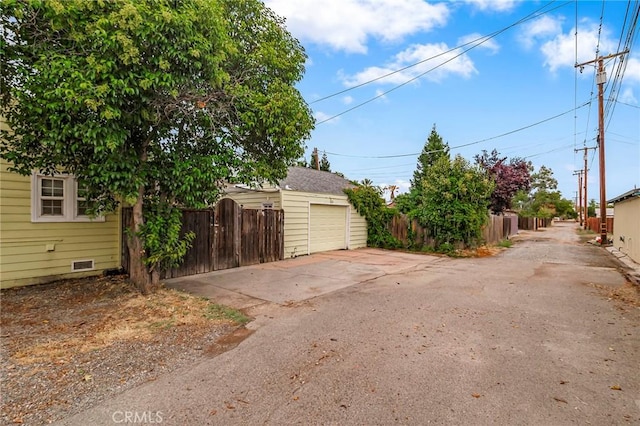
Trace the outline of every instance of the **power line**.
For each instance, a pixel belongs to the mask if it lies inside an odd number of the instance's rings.
[[[325,123],[372,102],[410,83],[419,79],[428,73],[443,66],[473,49],[483,44],[491,39],[512,28],[523,23],[565,6],[571,2],[569,1],[565,2],[560,5],[548,10],[541,12],[556,1],[552,1],[539,8],[512,24],[488,35],[480,37],[473,41],[464,44],[441,53],[435,56],[410,65],[402,69],[394,71],[383,76],[381,76],[358,85],[321,98],[313,102],[314,103],[345,93],[350,90],[366,85],[425,62],[440,56],[453,52],[463,46],[474,44],[470,47],[463,50],[458,54],[420,74],[381,93],[365,101],[339,113],[320,121],[315,124],[318,125]]]
[[[615,75],[611,85],[610,94],[605,109],[605,117],[607,117],[607,129],[613,117],[613,113],[617,104],[617,99],[624,76],[628,62],[629,61],[620,56],[619,61],[617,57],[614,60],[614,64],[617,64]],[[620,48],[624,31],[629,14],[629,10],[631,5],[631,1],[628,1],[627,8],[621,32],[621,37],[618,46],[619,47],[618,51],[624,51],[630,52],[633,44],[637,35],[636,30],[637,28],[638,18],[640,14],[640,3],[636,2],[636,7],[625,38],[624,46],[622,50]]]
[[[543,152],[535,154],[529,155],[522,158],[527,159],[547,154],[551,153],[565,150],[569,148],[573,148],[574,144],[569,144],[571,145],[567,145]]]
[[[578,107],[539,121],[529,125],[494,136],[476,141],[458,145],[449,147],[450,150],[456,149],[478,144],[496,139],[516,133],[547,122],[573,112],[577,109],[579,109],[591,104],[591,99]],[[420,152],[416,153],[401,154],[380,156],[366,156],[343,154],[326,151],[327,154],[345,157],[369,159],[383,159],[407,157],[420,155]]]
[[[575,63],[578,63],[578,0],[574,0],[575,2],[575,31],[574,35],[575,41]],[[577,111],[574,115],[574,166],[576,162],[577,146],[577,140],[578,134],[577,130],[578,120]],[[574,67],[574,108],[578,109],[577,108],[578,86],[578,69]]]
[[[602,2],[602,7],[600,17],[600,24],[598,34],[596,50],[596,56],[598,56],[601,35],[602,25],[604,10],[604,0]],[[591,85],[590,98],[593,99],[594,97],[594,92],[596,77],[596,68],[594,65],[593,70],[593,76],[591,79]],[[591,116],[591,103],[587,113],[585,135],[589,133],[590,120]],[[583,147],[586,146],[586,137],[583,143]],[[578,32],[578,26],[576,22],[576,35]],[[581,74],[584,67],[579,67]],[[578,44],[576,39],[576,50]],[[577,51],[576,53],[576,59],[577,57]],[[576,63],[577,65],[577,58]]]

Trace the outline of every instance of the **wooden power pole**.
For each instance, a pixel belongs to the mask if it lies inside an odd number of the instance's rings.
[[[583,202],[582,195],[582,178],[583,170],[578,170],[573,172],[573,174],[578,176],[578,201],[576,207],[578,207],[578,214],[580,227],[584,226],[583,225],[583,211],[582,206]]]
[[[596,75],[596,80],[598,87],[598,100],[599,106],[598,110],[599,118],[598,122],[599,129],[598,134],[599,158],[600,186],[600,225],[601,245],[608,244],[606,212],[607,206],[605,180],[605,148],[604,115],[604,85],[606,82],[606,74],[604,66],[604,60],[623,55],[630,51],[627,50],[605,56],[600,56],[593,60],[574,65],[581,68],[585,65],[598,62],[598,71]]]
[[[315,164],[314,165],[316,170],[320,170],[319,161],[318,151],[317,148],[314,148],[313,155],[315,160]]]
[[[584,151],[584,170],[583,168],[584,174],[583,184],[584,190],[584,203],[581,205],[584,209],[584,214],[583,229],[586,230],[588,229],[588,205],[587,186],[588,166],[588,162],[587,151],[590,149],[596,149],[596,147],[586,147],[574,150],[575,152],[580,151]]]

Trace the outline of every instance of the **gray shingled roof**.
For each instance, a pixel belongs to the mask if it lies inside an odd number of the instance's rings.
[[[302,167],[290,167],[286,178],[280,181],[279,185],[282,190],[290,190],[308,192],[323,193],[339,195],[344,195],[343,189],[355,187],[349,181],[333,173]]]

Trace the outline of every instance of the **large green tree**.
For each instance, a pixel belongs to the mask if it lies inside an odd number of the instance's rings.
[[[507,157],[501,157],[498,151],[494,149],[490,154],[484,149],[481,154],[474,156],[476,163],[485,170],[494,181],[495,185],[491,198],[491,210],[496,214],[500,214],[512,207],[512,200],[518,191],[525,191],[529,189],[530,185],[530,172],[532,168],[531,164],[520,158],[513,158],[507,163]]]
[[[566,218],[575,218],[577,214],[574,209],[573,202],[562,198],[561,193],[557,189],[558,182],[555,178],[551,169],[543,165],[539,168],[538,172],[531,174],[531,192],[523,191],[518,192],[514,198],[514,206],[520,208],[520,214],[524,216],[547,218],[559,217]]]
[[[449,146],[438,133],[434,124],[425,144],[418,158],[416,169],[413,174],[413,177],[411,181],[411,189],[421,190],[422,186],[422,182],[429,168],[435,164],[437,160],[443,157],[449,158]]]
[[[283,22],[258,0],[120,0],[98,1],[76,0],[5,0],[1,3],[3,34],[1,49],[1,112],[13,132],[1,135],[0,155],[11,162],[15,171],[26,175],[35,170],[49,174],[59,172],[72,173],[86,185],[94,214],[112,211],[122,199],[133,205],[129,249],[131,261],[130,278],[143,293],[158,288],[160,269],[178,261],[188,247],[188,241],[179,237],[179,207],[203,207],[217,200],[223,180],[249,182],[262,177],[274,181],[285,176],[287,167],[303,154],[303,141],[309,137],[313,124],[312,114],[295,86],[304,72],[305,53],[299,42],[285,30]]]
[[[323,154],[320,160],[320,170],[330,172],[331,170],[330,163],[329,161],[326,153],[323,153]]]
[[[442,155],[426,172],[422,182],[421,202],[416,215],[421,225],[427,229],[430,236],[435,239],[436,247],[444,251],[451,249],[456,242],[471,245],[478,243],[481,237],[482,228],[486,223],[489,215],[490,197],[494,188],[494,182],[483,169],[478,166],[473,166],[466,160],[459,155],[452,159]]]
[[[434,124],[430,133],[417,160],[416,170],[414,171],[409,190],[407,193],[398,195],[395,199],[396,206],[400,212],[413,216],[417,215],[417,210],[422,201],[422,191],[423,187],[422,182],[431,167],[435,164],[438,159],[443,158],[449,159],[450,157],[448,144],[442,138],[438,133]]]

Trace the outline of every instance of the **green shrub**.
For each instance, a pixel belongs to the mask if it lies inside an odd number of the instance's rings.
[[[389,226],[393,217],[397,214],[397,210],[387,207],[379,189],[373,186],[367,185],[362,185],[351,189],[344,190],[350,202],[356,209],[367,220],[367,245],[371,247],[390,248],[398,248],[402,247],[402,243],[389,232]]]

